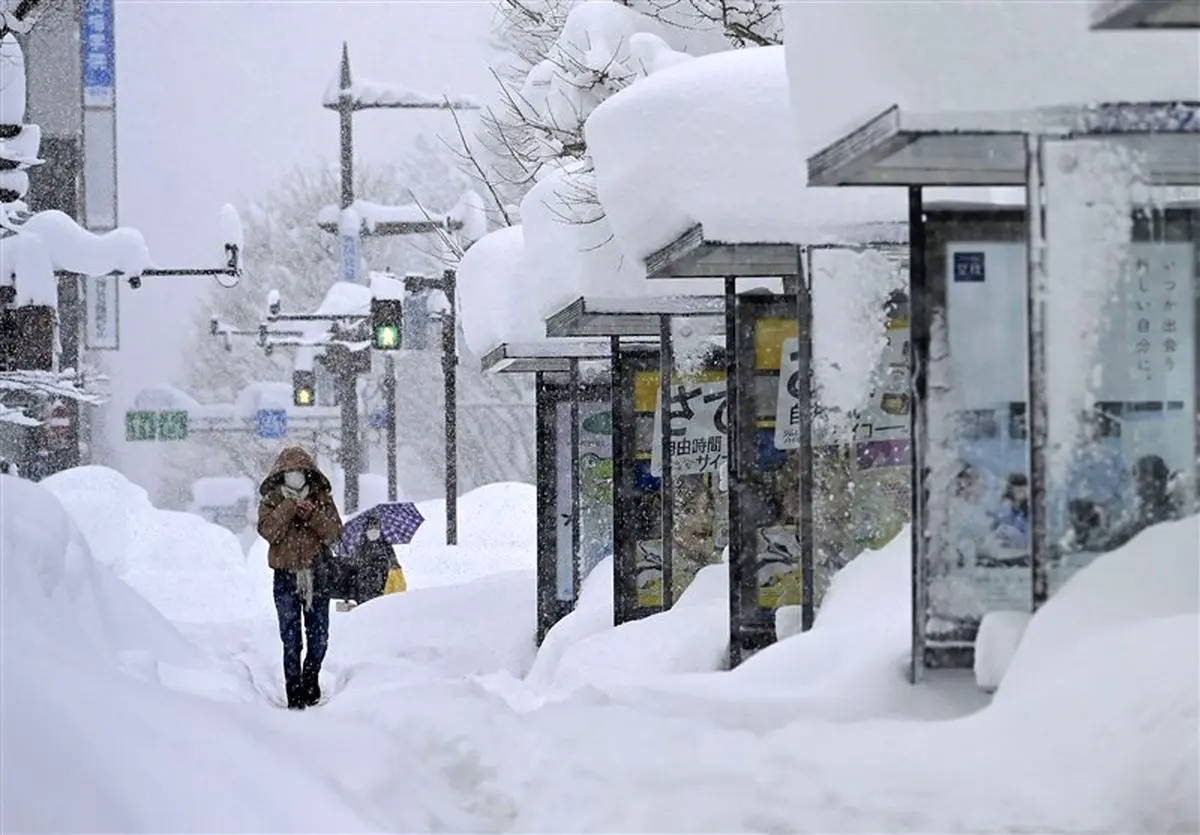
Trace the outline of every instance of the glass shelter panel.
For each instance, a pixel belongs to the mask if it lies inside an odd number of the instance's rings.
[[[658,399],[660,374],[658,350],[622,348],[616,354],[613,382],[614,553],[614,592],[616,624],[661,611],[663,605],[662,558],[662,481],[650,472],[653,450],[655,405]]]
[[[1040,604],[1038,578],[1044,578],[1045,595],[1053,595],[1074,572],[1101,554],[1121,547],[1150,526],[1195,513],[1197,457],[1197,327],[1199,215],[1191,209],[1147,202],[1151,194],[1141,185],[1137,160],[1117,146],[1095,140],[1051,141],[1044,146],[1047,298],[1045,345],[1047,388],[1047,517],[1049,540],[1044,566],[1036,567],[1034,605]]]
[[[572,504],[573,496],[571,470],[570,396],[571,388],[568,376],[539,373],[537,381],[537,592],[537,638],[539,643],[552,626],[573,608],[575,579],[573,544],[574,534]]]
[[[607,388],[589,387],[582,390],[578,408],[578,447],[577,454],[579,477],[579,533],[578,554],[580,583],[586,580],[591,571],[603,560],[613,554],[613,422],[611,398]]]
[[[974,639],[983,615],[992,610],[1030,610],[1032,590],[1029,538],[1028,433],[1026,423],[1027,369],[1026,289],[1027,265],[1023,214],[1019,209],[969,212],[927,210],[926,229],[930,322],[930,359],[927,416],[927,550],[923,567],[924,665],[930,667],[969,667],[973,660]]]
[[[791,411],[786,392],[791,376],[781,374],[785,345],[798,337],[795,296],[741,295],[737,299],[737,320],[738,412],[735,423],[738,451],[732,495],[737,504],[730,545],[733,640],[739,644],[733,655],[740,658],[777,640],[778,627],[797,632],[785,622],[799,622],[803,585],[802,549],[798,533],[800,448],[780,448],[776,440],[776,425],[782,420],[790,421]]]
[[[881,548],[897,536],[911,518],[911,441],[910,424],[911,398],[909,381],[910,304],[906,293],[895,293],[888,302],[883,347],[873,378],[873,387],[865,406],[858,414],[854,429],[853,455],[851,474],[853,552]]]
[[[670,486],[666,492],[672,507],[668,518],[672,528],[667,590],[664,608],[672,606],[684,593],[701,569],[721,562],[722,553],[728,542],[728,475],[726,373],[722,317],[677,318],[672,324],[671,382],[669,410],[670,434]],[[651,475],[662,478],[662,399],[656,403],[655,434],[651,462]]]
[[[928,538],[920,598],[925,611],[920,650],[926,667],[970,667],[980,621],[991,610],[1031,611],[1039,601],[1033,578],[1043,576],[1048,595],[1099,554],[1119,547],[1150,525],[1194,512],[1197,459],[1197,227],[1195,211],[1163,208],[1148,212],[1126,204],[1115,214],[1107,196],[1087,209],[1048,189],[1046,219],[1047,307],[1043,340],[1047,377],[1046,512],[1050,545],[1036,567],[1031,562],[1031,543],[1028,402],[1027,258],[1024,210],[1006,209],[969,213],[926,210],[926,231],[931,324],[927,443],[929,473],[927,486]],[[1103,203],[1107,216],[1087,219]],[[1112,228],[1128,230],[1113,241]]]

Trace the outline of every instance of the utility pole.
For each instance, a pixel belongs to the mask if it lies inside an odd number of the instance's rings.
[[[359,278],[359,243],[364,230],[360,219],[352,211],[354,203],[353,174],[353,113],[360,109],[478,110],[479,106],[466,100],[436,99],[413,96],[360,98],[356,93],[348,53],[348,45],[344,41],[338,73],[337,98],[326,97],[325,107],[336,110],[339,116],[341,190],[339,223],[337,227],[342,249],[342,279],[356,282]],[[443,332],[443,372],[447,381],[446,420],[446,448],[447,544],[457,544],[456,504],[457,495],[456,442],[455,368],[447,368],[447,355],[456,365],[453,272],[448,270],[450,290],[443,289],[451,306],[449,349]],[[385,360],[384,394],[386,399],[388,491],[389,501],[395,501],[398,495],[395,361],[390,355]],[[365,234],[383,236],[426,233],[444,230],[448,233],[461,228],[463,224],[429,218],[421,222],[373,223]],[[344,447],[343,456],[347,512],[357,509],[359,473],[364,469],[361,442],[356,442],[352,450]],[[358,441],[357,396],[355,392],[353,439]],[[338,373],[340,385],[346,375]]]

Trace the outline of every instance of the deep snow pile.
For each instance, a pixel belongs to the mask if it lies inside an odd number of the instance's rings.
[[[545,337],[544,321],[538,316],[536,306],[529,304],[524,295],[532,291],[526,273],[524,231],[519,225],[496,230],[477,241],[463,256],[458,268],[458,285],[464,337],[471,352],[481,356],[502,342],[524,339],[541,339]]]
[[[151,505],[145,491],[114,470],[94,465],[66,470],[40,482],[62,504],[86,538],[96,559],[133,587],[166,616],[176,622],[200,622],[260,617],[272,614],[270,579],[265,562],[249,563],[235,534],[192,514],[160,510]]]
[[[286,741],[274,738],[257,720],[206,700],[167,690],[146,670],[199,666],[198,655],[160,615],[127,586],[93,561],[87,543],[57,500],[39,485],[0,475],[0,669],[3,680],[0,720],[5,736],[0,751],[0,829],[7,831],[377,831],[382,823],[360,814],[349,800],[307,769]],[[428,824],[414,807],[405,828]]]
[[[789,89],[783,47],[767,47],[714,54],[668,68],[639,81],[598,107],[586,124],[588,146],[595,163],[598,192],[609,222],[626,254],[638,262],[699,222],[708,240],[730,242],[812,242],[834,237],[835,228],[854,224],[904,220],[905,201],[902,189],[806,189],[805,163],[798,150],[798,136],[789,111]]]

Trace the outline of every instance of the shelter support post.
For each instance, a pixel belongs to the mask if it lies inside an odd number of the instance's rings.
[[[928,365],[929,361],[932,309],[930,304],[922,187],[917,186],[908,188],[909,256],[909,293],[911,317],[909,351],[910,386],[912,401],[910,412],[910,433],[912,454],[911,487],[912,518],[911,531],[912,571],[912,651],[910,663],[910,679],[914,684],[923,680],[925,660],[924,633],[927,607],[924,581],[928,555],[927,466]]]
[[[798,487],[798,534],[802,577],[801,627],[804,632],[811,629],[815,618],[814,559],[815,544],[814,507],[814,450],[812,429],[814,414],[813,387],[813,322],[812,275],[796,275],[787,283],[795,287],[798,342],[798,372],[797,407],[799,411],[800,451]]]
[[[740,469],[738,461],[737,417],[740,413],[739,388],[737,384],[736,295],[736,276],[726,276],[723,283],[725,328],[724,337],[727,390],[726,405],[728,418],[726,422],[726,441],[728,475],[729,585],[729,668],[736,667],[742,660],[741,644],[738,626],[742,606],[741,595],[740,569],[733,557],[735,540],[741,529],[741,510],[742,488],[738,479]]]
[[[1027,185],[1026,191],[1027,259],[1026,317],[1027,339],[1027,385],[1029,501],[1029,540],[1032,577],[1032,608],[1035,612],[1046,600],[1048,595],[1047,558],[1049,546],[1049,529],[1047,509],[1047,470],[1048,414],[1045,343],[1047,291],[1045,252],[1045,214],[1043,157],[1045,142],[1043,135],[1030,134],[1026,138]]]
[[[662,315],[659,320],[659,369],[660,373],[659,396],[661,437],[660,442],[661,464],[661,504],[662,608],[665,612],[674,604],[673,584],[674,500],[672,461],[671,389],[674,360],[671,338],[671,316]]]
[[[568,389],[570,400],[570,423],[569,434],[572,495],[571,507],[572,521],[571,528],[572,600],[577,602],[581,588],[583,568],[581,556],[581,521],[582,497],[580,447],[580,400],[583,394],[578,360],[573,358],[569,362],[569,378]]]

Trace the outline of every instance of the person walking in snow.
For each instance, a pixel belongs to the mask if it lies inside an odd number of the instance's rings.
[[[369,512],[365,515],[365,522],[362,535],[354,555],[355,575],[355,601],[361,603],[383,595],[387,583],[389,570],[400,567],[394,549],[383,539],[381,523],[377,515]]]
[[[317,704],[320,698],[318,677],[328,642],[330,598],[327,577],[330,544],[340,537],[342,523],[334,502],[329,480],[318,468],[310,455],[301,447],[288,447],[281,452],[270,472],[261,484],[256,531],[269,543],[268,564],[274,573],[273,592],[283,649],[283,662],[288,708],[301,709]],[[302,662],[302,639],[307,643],[307,653]]]

